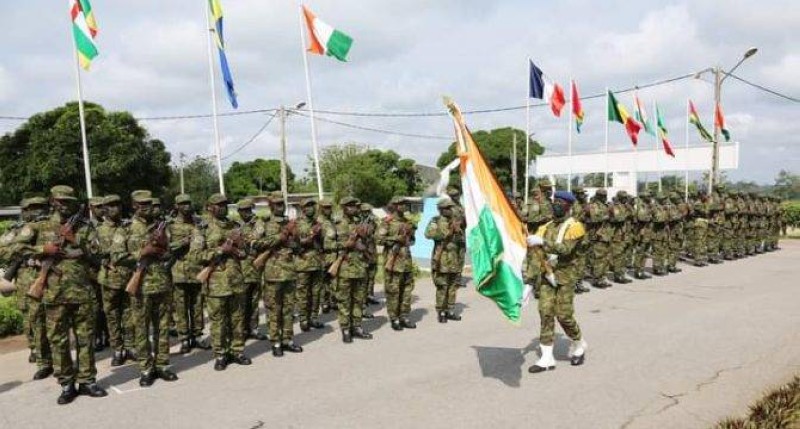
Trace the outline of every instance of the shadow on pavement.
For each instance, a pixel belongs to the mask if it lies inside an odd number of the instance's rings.
[[[417,308],[412,310],[409,314],[409,318],[412,322],[419,323],[423,320],[424,316],[426,316],[429,312],[429,310],[424,308]]]
[[[14,381],[1,384],[0,385],[0,394],[12,390],[17,387],[18,387],[23,384],[23,382],[18,380]]]
[[[540,344],[539,339],[535,338],[526,346],[522,348],[513,348],[472,346],[476,353],[483,378],[495,378],[510,387],[520,388],[523,372],[528,370],[524,367],[526,355],[531,352],[538,350]],[[554,355],[557,360],[568,360],[569,339],[558,333],[555,339]]]

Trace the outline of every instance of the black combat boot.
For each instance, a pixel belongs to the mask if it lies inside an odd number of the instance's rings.
[[[112,367],[116,367],[120,366],[124,364],[124,352],[122,351],[115,351],[113,354],[110,364]]]
[[[149,371],[151,372],[142,373],[140,377],[139,384],[142,387],[148,387],[152,386],[157,378],[157,377],[154,371]]]
[[[399,320],[392,320],[391,322],[391,326],[393,330],[397,331],[401,331],[404,329],[402,324],[401,324]]]
[[[168,369],[158,369],[160,370],[156,370],[156,376],[162,380],[169,382],[175,381],[179,380],[177,374],[172,371]]]
[[[289,343],[281,344],[281,349],[292,353],[302,353],[304,349],[300,346],[291,341]]]
[[[41,380],[47,378],[51,375],[52,375],[54,371],[51,365],[47,367],[43,367],[38,369],[33,376],[33,380]]]
[[[352,328],[352,336],[355,338],[363,339],[367,339],[368,340],[373,338],[372,334],[365,332],[362,327],[358,327]]]
[[[672,267],[668,267],[668,272],[671,273],[678,273],[682,272],[682,269],[678,268],[675,266],[670,266]]]
[[[299,325],[302,332],[307,332],[311,329],[308,322],[301,322]]]
[[[376,305],[380,304],[380,301],[373,296],[371,295],[367,297],[367,303],[370,305]]]
[[[70,403],[78,396],[78,392],[75,388],[74,384],[71,383],[62,385],[62,390],[60,395],[57,400],[58,405],[65,405]]]
[[[441,323],[447,323],[447,316],[445,311],[440,311],[438,314],[438,322]]]
[[[108,395],[107,391],[101,387],[95,382],[89,383],[83,383],[79,384],[78,390],[78,394],[97,398],[98,397],[104,397]]]
[[[223,356],[218,356],[215,360],[214,366],[214,370],[219,371],[223,371],[227,368],[228,362],[227,358]]]
[[[190,352],[192,348],[191,343],[189,339],[185,339],[181,342],[181,346],[179,352],[181,354],[186,354]]]
[[[373,319],[374,317],[374,315],[369,311],[365,308],[364,308],[362,312],[362,318],[365,319]]]
[[[461,321],[461,316],[456,314],[452,311],[448,311],[446,314],[446,318],[447,320],[456,321]]]
[[[416,327],[416,325],[413,321],[412,323],[408,318],[402,318],[400,322],[404,328],[413,329],[417,328]]]
[[[274,343],[272,346],[272,353],[274,357],[281,357],[284,355],[283,350],[280,343]]]
[[[312,320],[309,324],[311,328],[317,329],[321,329],[325,327],[325,325],[317,320]]]
[[[246,365],[251,365],[252,363],[251,359],[244,354],[242,353],[233,358],[232,361],[237,364],[239,365],[248,366]]]
[[[353,341],[352,335],[349,329],[343,329],[342,332],[342,341],[345,343],[352,343]]]

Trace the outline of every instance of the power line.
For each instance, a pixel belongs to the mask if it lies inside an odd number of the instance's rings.
[[[450,137],[431,135],[408,133],[401,132],[390,130],[368,127],[333,120],[321,117],[315,117],[316,120],[337,125],[344,127],[349,128],[389,135],[427,139],[452,141],[453,139]],[[300,112],[293,112],[301,116],[310,117],[310,116]]]
[[[795,102],[800,102],[800,99],[786,95],[770,89],[758,84],[751,82],[740,77],[736,75],[728,73],[727,75],[732,77],[737,80],[751,86],[763,91],[785,99]]]
[[[256,133],[249,139],[232,152],[222,157],[222,160],[226,160],[239,152],[253,142],[265,131],[267,127],[272,121],[276,116],[278,112],[274,112]]]

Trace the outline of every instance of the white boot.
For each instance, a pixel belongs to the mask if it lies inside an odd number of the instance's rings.
[[[571,364],[574,366],[583,365],[585,358],[585,352],[589,345],[582,338],[578,340],[573,340],[571,345],[569,355],[571,359]]]
[[[534,365],[529,368],[529,373],[536,373],[555,369],[555,360],[553,354],[553,345],[540,345],[541,352],[541,356]]]

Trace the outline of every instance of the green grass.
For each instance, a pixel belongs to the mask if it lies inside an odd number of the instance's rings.
[[[749,415],[743,418],[735,418],[729,417],[715,425],[712,429],[791,429],[800,427],[800,376],[795,376],[792,381],[771,391],[751,406]]]
[[[0,338],[11,335],[21,334],[23,327],[23,314],[17,309],[16,299],[14,296],[6,297],[0,297]]]

